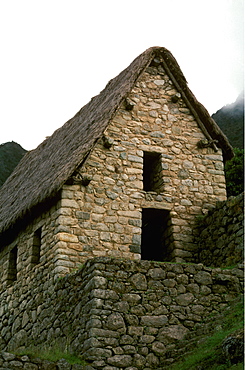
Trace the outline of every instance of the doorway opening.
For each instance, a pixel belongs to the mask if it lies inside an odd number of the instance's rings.
[[[142,208],[142,224],[141,247],[141,259],[144,260],[162,261],[167,260],[168,248],[170,216],[170,211],[161,209],[147,208]]]

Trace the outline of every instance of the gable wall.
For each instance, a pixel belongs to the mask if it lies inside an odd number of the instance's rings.
[[[155,68],[150,67],[141,76],[128,98],[135,104],[131,111],[126,110],[123,102],[104,134],[112,144],[110,148],[105,148],[103,140],[98,141],[81,172],[93,178],[87,187],[77,180],[75,185],[65,185],[62,190],[61,201],[48,212],[42,215],[20,233],[17,239],[0,253],[0,280],[4,288],[6,284],[6,275],[10,250],[16,246],[18,247],[17,265],[17,279],[27,274],[57,275],[69,273],[86,260],[97,256],[121,257],[139,260],[141,256],[142,208],[160,208],[169,212],[166,221],[167,228],[164,233],[166,247],[164,260],[179,261],[196,261],[197,251],[194,242],[194,231],[195,217],[226,198],[225,182],[221,149],[217,152],[210,148],[197,149],[197,142],[205,137],[181,98],[177,103],[172,103],[171,97],[178,93],[161,67]],[[161,154],[161,171],[158,181],[160,191],[143,191],[143,158],[144,152],[156,152]],[[33,233],[42,226],[42,240],[40,262],[36,268],[31,262]]]
[[[88,258],[99,256],[107,256],[140,259],[141,229],[142,208],[159,208],[171,211],[167,235],[168,260],[177,261],[195,261],[195,251],[193,240],[193,228],[195,217],[215,205],[216,201],[226,200],[226,192],[221,149],[217,152],[210,148],[199,149],[197,145],[198,141],[205,138],[189,110],[181,99],[176,103],[172,103],[171,97],[177,93],[168,77],[160,67],[160,73],[154,68],[149,68],[140,78],[129,97],[135,105],[132,111],[127,111],[123,103],[104,134],[114,144],[109,148],[105,148],[102,139],[98,142],[86,163],[81,170],[81,174],[93,178],[87,187],[80,184],[64,186],[61,205],[63,214],[60,219],[61,231],[58,236],[61,253],[64,257],[68,249],[75,266],[75,260],[84,261]],[[143,151],[161,153],[161,171],[162,179],[160,192],[147,192],[143,190]],[[60,257],[59,272],[67,272],[67,268]]]

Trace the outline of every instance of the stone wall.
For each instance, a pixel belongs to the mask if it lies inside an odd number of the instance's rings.
[[[49,210],[33,217],[28,226],[24,227],[13,242],[0,250],[0,284],[4,287],[33,269],[38,269],[40,276],[56,276],[68,274],[89,258],[104,256],[126,258],[137,260],[141,259],[142,235],[146,231],[142,221],[142,214],[144,209],[162,210],[165,217],[161,238],[164,242],[153,243],[162,254],[156,259],[177,262],[195,262],[196,247],[193,231],[196,216],[201,214],[218,202],[226,199],[226,192],[222,153],[220,148],[216,153],[212,147],[200,148],[197,143],[205,137],[191,112],[187,107],[162,67],[149,66],[142,74],[128,97],[132,103],[130,111],[123,101],[106,130],[102,139],[98,140],[88,158],[63,187],[60,200]],[[148,243],[148,250],[152,249],[152,243]],[[149,163],[149,154],[153,162]],[[85,187],[84,178],[88,180]],[[148,258],[155,260],[154,255]]]
[[[62,194],[62,215],[60,219],[59,249],[62,256],[58,262],[60,273],[67,273],[68,263],[63,257],[68,256],[70,265],[77,257],[82,262],[97,256],[105,256],[134,259],[140,259],[143,228],[142,221],[142,210],[146,208],[168,210],[167,230],[164,236],[165,242],[162,253],[162,260],[181,262],[193,262],[196,249],[193,231],[196,216],[206,211],[218,201],[226,200],[226,192],[222,153],[220,149],[216,152],[211,148],[199,148],[197,143],[205,137],[193,116],[181,98],[173,104],[172,97],[178,93],[168,76],[160,66],[159,69],[150,67],[142,75],[128,98],[133,102],[133,110],[127,111],[123,103],[108,126],[102,139],[97,142],[90,156],[78,171],[80,178],[86,177],[91,180],[87,186],[77,184],[64,186]],[[147,153],[152,156],[152,171],[157,182],[149,182],[149,187],[145,188],[144,179],[148,172],[145,168],[145,157]]]
[[[243,275],[242,266],[229,270],[207,268],[200,264],[178,264],[143,261],[139,262],[105,257],[99,257],[89,261],[78,271],[55,281],[53,279],[40,281],[34,272],[21,283],[17,281],[0,295],[0,349],[10,352],[22,347],[48,345],[52,347],[59,346],[61,350],[83,355],[84,359],[90,362],[95,369],[117,369],[122,368],[149,369],[160,369],[173,361],[172,354],[178,341],[185,338],[203,325],[205,316],[219,314],[235,297],[242,293]]]
[[[57,227],[58,226],[57,222],[59,215],[59,202],[57,199],[50,203],[49,208],[31,221],[28,225],[21,230],[16,238],[11,243],[6,246],[0,246],[0,291],[10,285],[16,280],[22,280],[26,275],[30,274],[36,270],[36,273],[39,274],[40,279],[49,278],[50,275],[53,275],[56,266],[55,251]],[[16,250],[11,262],[11,251]],[[39,235],[40,241],[37,241],[37,230]]]
[[[214,209],[210,210],[206,216],[202,217],[199,222],[197,243],[199,244],[199,252],[198,261],[208,266],[232,266],[243,261],[244,259],[244,193],[243,193],[236,197],[230,197],[227,201],[219,202]]]
[[[56,362],[41,359],[37,358],[30,358],[29,356],[25,355],[20,356],[10,353],[4,351],[0,351],[0,370],[58,370],[94,370],[91,366],[76,364],[70,365],[64,358]]]

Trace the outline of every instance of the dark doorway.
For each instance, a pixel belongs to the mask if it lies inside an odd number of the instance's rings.
[[[166,240],[168,221],[170,217],[169,215],[169,211],[160,209],[148,208],[142,208],[142,225],[141,248],[141,256],[142,260],[146,260],[163,261],[166,255]]]

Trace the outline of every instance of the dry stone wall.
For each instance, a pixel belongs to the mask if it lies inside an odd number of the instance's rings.
[[[161,250],[160,256],[147,256],[147,259],[181,262],[195,262],[197,251],[194,228],[195,218],[215,205],[216,201],[226,200],[226,192],[222,153],[220,149],[216,152],[210,147],[200,148],[197,143],[205,137],[190,111],[162,67],[149,66],[141,75],[135,86],[127,98],[131,101],[130,111],[124,101],[114,115],[103,136],[96,144],[86,161],[63,187],[60,197],[52,207],[49,200],[45,211],[33,217],[29,224],[21,230],[12,243],[0,248],[0,283],[2,288],[21,278],[27,273],[37,269],[41,277],[61,276],[71,272],[88,259],[100,256],[118,257],[139,260],[142,255],[142,234],[146,234],[145,225],[149,222],[143,220],[143,211],[152,209],[157,220],[159,213],[154,212],[162,210],[163,226],[161,233],[161,247],[155,247]],[[147,244],[147,251],[152,249],[155,241]],[[149,167],[149,154],[153,159]]]
[[[150,67],[143,73],[128,98],[132,103],[133,109],[129,112],[123,103],[108,126],[102,139],[98,141],[86,162],[78,172],[80,177],[89,179],[87,186],[77,184],[64,186],[62,194],[60,225],[60,232],[57,236],[60,240],[57,245],[62,254],[56,270],[60,273],[67,273],[75,259],[82,261],[98,256],[107,256],[139,260],[141,255],[142,219],[142,210],[146,208],[161,209],[168,212],[164,237],[165,243],[163,250],[164,260],[180,262],[194,262],[196,248],[193,230],[196,215],[204,213],[218,201],[226,200],[225,181],[221,149],[216,152],[211,148],[199,148],[197,143],[205,137],[191,113],[181,98],[173,103],[172,99],[178,92],[163,69]],[[144,177],[148,174],[144,167],[145,153],[158,154],[158,164],[151,166],[157,182],[153,182],[151,190],[144,188]]]
[[[0,370],[94,370],[91,366],[76,364],[70,365],[65,359],[61,359],[55,362],[41,359],[37,358],[32,358],[26,355],[19,356],[14,354],[3,351],[0,351]]]
[[[5,246],[1,245],[0,248],[0,290],[1,290],[12,284],[16,280],[22,280],[26,276],[36,271],[36,273],[40,279],[49,278],[52,274],[53,276],[56,265],[55,249],[56,243],[56,235],[58,227],[59,207],[59,203],[58,198],[49,203],[49,208],[35,218],[25,227],[21,230],[16,238],[9,244]],[[39,229],[40,246],[37,245],[36,237],[36,233]],[[11,262],[10,256],[12,250],[16,250],[16,254]]]
[[[29,276],[21,285],[18,281],[0,294],[0,349],[11,352],[19,348],[47,345],[51,347],[59,346],[63,351],[68,350],[73,353],[80,354],[96,369],[162,369],[174,360],[173,355],[177,342],[185,338],[203,325],[205,316],[218,314],[228,305],[230,301],[242,293],[243,275],[242,265],[231,270],[213,269],[205,267],[201,264],[179,264],[144,261],[139,262],[105,257],[98,257],[87,262],[80,270],[55,281],[53,279],[41,281],[35,275]]]
[[[236,197],[230,197],[227,201],[219,202],[214,209],[210,210],[208,214],[200,220],[197,232],[198,236],[197,241],[199,245],[199,253],[198,260],[208,266],[232,266],[243,261],[244,259],[244,193],[242,193]]]

